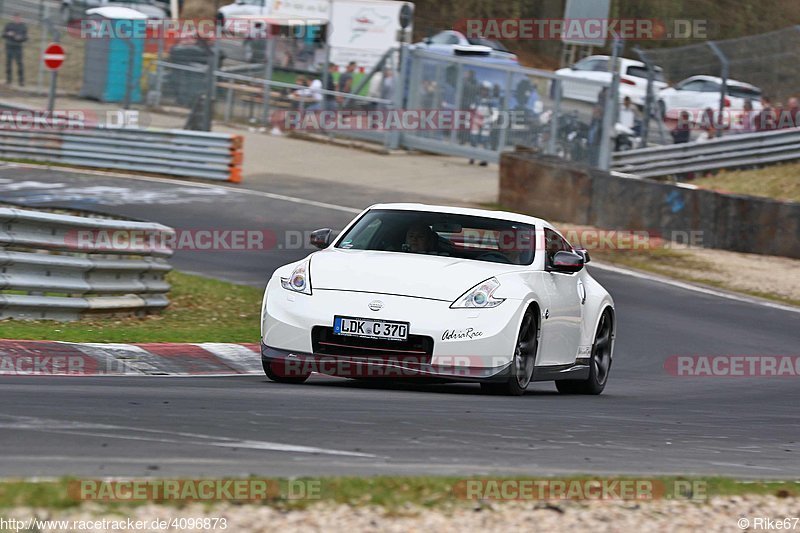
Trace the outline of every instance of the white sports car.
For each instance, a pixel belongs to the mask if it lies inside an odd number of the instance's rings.
[[[561,393],[599,394],[604,390],[611,366],[616,324],[613,298],[583,267],[589,259],[585,250],[576,250],[545,220],[507,212],[413,204],[378,204],[363,211],[334,239],[329,228],[311,234],[311,244],[323,249],[302,260],[277,269],[266,286],[261,315],[262,362],[266,376],[277,382],[302,383],[313,372],[359,379],[436,379],[459,382],[479,382],[487,392],[521,395],[531,381],[554,381]]]

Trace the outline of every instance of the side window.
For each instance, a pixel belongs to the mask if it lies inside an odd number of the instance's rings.
[[[546,262],[547,266],[552,266],[555,254],[559,251],[572,251],[572,248],[566,240],[551,229],[545,228]]]
[[[593,59],[583,60],[578,62],[573,65],[573,69],[579,71],[590,71],[595,70],[594,67],[599,60]]]
[[[609,64],[608,60],[597,60],[593,66],[592,70],[595,71],[600,72],[604,72],[608,71],[609,65]]]
[[[704,81],[702,91],[705,92],[716,92],[718,93],[721,89],[721,85],[714,82],[708,81]]]
[[[699,80],[695,80],[682,84],[677,90],[692,91],[701,91],[703,87],[703,82]]]

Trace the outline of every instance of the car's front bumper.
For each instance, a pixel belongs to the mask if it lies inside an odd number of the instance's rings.
[[[410,324],[409,335],[429,337],[433,340],[433,349],[425,361],[441,373],[449,373],[444,369],[475,368],[478,379],[494,374],[511,363],[524,307],[522,301],[508,300],[493,309],[451,309],[449,302],[404,296],[346,291],[314,290],[313,295],[291,293],[272,280],[268,286],[262,318],[262,343],[280,352],[311,355],[321,355],[314,347],[312,332],[315,327],[332,327],[335,315],[406,322]],[[378,299],[384,305],[379,312],[371,311],[368,304]]]
[[[507,380],[513,370],[511,362],[495,367],[475,367],[425,363],[410,357],[381,358],[325,355],[289,351],[270,347],[261,342],[262,364],[271,365],[273,372],[286,377],[296,377],[305,376],[313,372],[332,376],[358,379],[413,380],[428,379],[458,382],[502,382]]]

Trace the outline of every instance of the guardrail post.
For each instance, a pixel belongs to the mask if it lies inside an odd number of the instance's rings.
[[[400,59],[396,75],[395,87],[393,97],[393,102],[392,106],[394,110],[400,111],[403,109],[405,97],[405,91],[409,81],[409,76],[411,68],[406,68],[407,65],[410,66],[412,62],[408,61],[406,65],[402,63],[404,57],[407,57],[407,51],[403,50],[408,46],[403,42],[400,47],[399,55]],[[398,127],[386,134],[385,145],[386,148],[392,150],[398,149],[402,142],[402,133]]]
[[[460,110],[461,112],[463,103],[462,99],[463,83],[463,65],[460,63],[456,63],[456,72],[455,99],[453,106],[454,115],[458,115],[460,118]],[[461,124],[458,121],[458,124],[454,123],[454,127],[450,133],[450,144],[457,144],[458,140],[457,137],[461,130],[459,128]],[[469,127],[468,123],[465,127]]]
[[[562,90],[562,80],[557,78],[552,78],[552,92],[555,97],[554,105],[550,120],[550,133],[547,146],[547,153],[552,155],[556,153],[556,142],[558,134],[558,119],[561,114]]]
[[[125,86],[125,90],[123,100],[123,109],[127,110],[130,109],[131,100],[132,98],[134,65],[135,59],[135,46],[131,40],[132,39],[123,39],[128,49],[128,63],[126,71]]]
[[[601,140],[599,148],[599,155],[597,163],[598,168],[606,170],[610,167],[611,153],[611,133],[613,130],[616,118],[616,110],[618,103],[618,93],[620,76],[618,65],[618,59],[622,51],[623,46],[623,42],[619,37],[615,37],[612,49],[613,50],[611,59],[609,63],[612,69],[612,83],[607,95],[603,116],[601,132]]]
[[[649,59],[643,50],[638,47],[634,47],[633,50],[645,64],[647,68],[647,85],[645,103],[645,111],[642,124],[640,148],[646,148],[649,135],[649,126],[651,111],[653,108],[653,85],[655,72],[653,63]]]
[[[214,42],[210,57],[208,57],[207,83],[203,111],[203,131],[212,131],[213,121],[214,105],[216,98],[216,72],[218,68],[219,58],[219,40],[214,38]]]
[[[505,120],[505,125],[500,130],[497,142],[497,147],[496,152],[499,154],[504,148],[507,136],[507,131],[510,127],[510,119],[508,111],[508,103],[511,95],[512,75],[511,71],[508,71],[506,75],[506,81],[505,94],[506,96],[503,100],[503,104],[501,112],[501,120]]]
[[[148,105],[156,108],[160,106],[161,99],[164,69],[162,64],[164,51],[165,51],[165,38],[163,29],[158,30],[158,48],[156,65],[155,88],[153,91],[148,91],[147,101]]]
[[[719,106],[719,125],[722,125],[723,116],[725,105],[725,101],[727,90],[727,82],[729,74],[729,61],[715,41],[708,41],[708,45],[719,60],[721,64],[721,82]],[[716,136],[722,136],[722,128],[717,128]],[[716,124],[713,124],[716,128]]]
[[[266,61],[263,99],[262,116],[262,122],[265,126],[269,126],[269,118],[270,98],[271,84],[275,54],[276,42],[277,36],[273,35],[270,33],[267,38]]]
[[[48,112],[52,115],[55,106],[55,102],[57,86],[57,78],[58,70],[53,70],[51,73],[51,78],[48,99]],[[60,31],[53,29],[53,42],[57,43],[60,42]]]

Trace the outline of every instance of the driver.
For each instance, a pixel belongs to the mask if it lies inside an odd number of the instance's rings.
[[[405,251],[416,253],[429,253],[434,251],[435,245],[437,238],[436,234],[426,224],[415,224],[408,229],[406,234],[405,243],[403,247]]]

